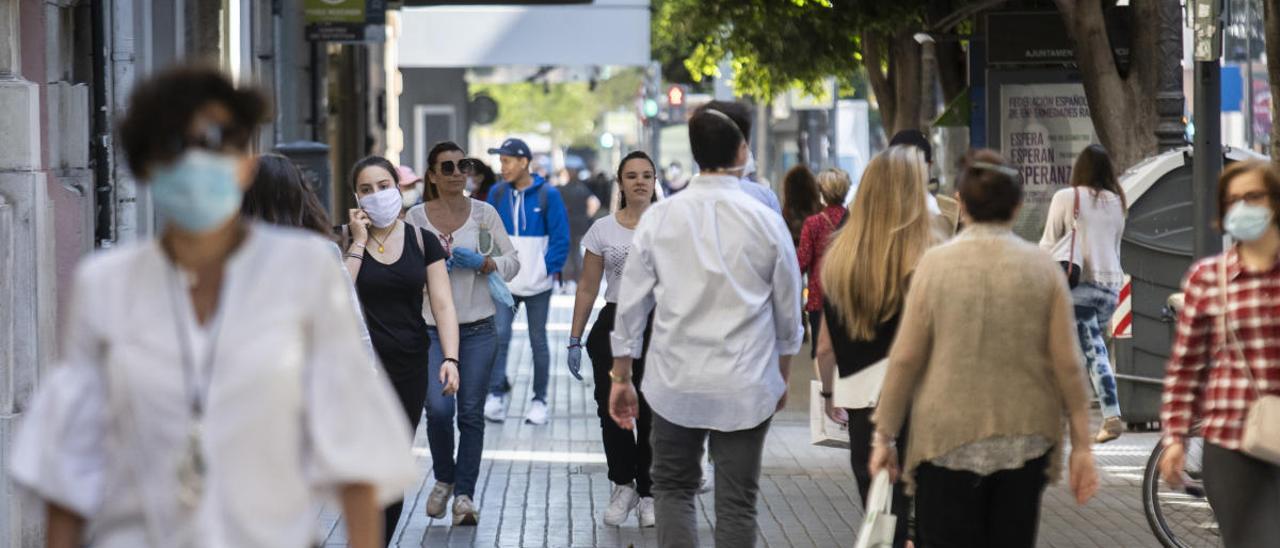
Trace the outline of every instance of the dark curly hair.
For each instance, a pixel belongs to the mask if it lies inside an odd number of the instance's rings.
[[[187,65],[167,69],[137,84],[129,99],[129,108],[119,125],[119,137],[130,169],[135,176],[145,182],[150,167],[172,162],[186,150],[189,141],[188,130],[197,112],[211,104],[221,104],[231,113],[231,120],[221,130],[221,144],[224,150],[247,152],[257,127],[268,119],[270,112],[269,103],[262,93],[252,88],[237,88],[223,72],[208,65]]]

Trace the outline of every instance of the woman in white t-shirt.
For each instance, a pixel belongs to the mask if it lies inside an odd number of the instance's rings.
[[[586,343],[594,374],[595,392],[610,480],[614,483],[609,506],[603,516],[604,524],[611,526],[621,525],[637,506],[641,528],[655,525],[654,510],[649,470],[653,455],[649,443],[650,409],[641,395],[635,433],[622,429],[610,418],[608,410],[612,356],[610,339],[624,266],[630,250],[635,227],[650,204],[655,201],[656,168],[645,152],[635,151],[623,158],[618,171],[619,209],[613,214],[595,222],[584,237],[583,244],[587,251],[576,296],[568,356],[570,372],[581,381],[581,338],[597,296],[602,275],[607,279],[606,305],[599,313]],[[643,376],[643,356],[638,356],[634,366],[633,380],[638,390]],[[648,338],[646,334],[645,349],[647,353]]]
[[[1124,277],[1120,261],[1120,245],[1124,230],[1127,205],[1124,193],[1117,181],[1109,154],[1101,145],[1093,144],[1081,152],[1073,167],[1071,187],[1057,192],[1052,198],[1040,247],[1050,251],[1063,245],[1070,236],[1073,222],[1077,228],[1074,245],[1082,267],[1078,284],[1072,291],[1078,336],[1093,387],[1100,401],[1103,421],[1095,440],[1104,443],[1118,438],[1123,431],[1117,388],[1104,336],[1110,325]],[[1075,212],[1078,203],[1078,220]]]

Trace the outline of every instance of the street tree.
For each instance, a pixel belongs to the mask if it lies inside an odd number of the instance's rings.
[[[471,86],[473,94],[487,94],[499,104],[499,114],[494,123],[494,128],[504,133],[545,133],[555,144],[563,146],[590,146],[596,139],[596,122],[607,112],[632,105],[643,78],[640,70],[628,69],[601,80],[594,85],[582,81],[558,83],[524,82],[505,84],[479,84]]]
[[[1162,36],[1167,41],[1169,37],[1167,26],[1173,24],[1172,32],[1180,32],[1181,13],[1176,4],[1172,5],[1174,20],[1170,22],[1159,1],[1130,2],[1131,17],[1128,22],[1131,44],[1127,71],[1117,64],[1104,16],[1104,2],[1097,0],[1054,0],[1062,17],[1073,46],[1089,105],[1093,125],[1103,145],[1108,149],[1118,170],[1124,170],[1158,151],[1157,127],[1160,121],[1157,97],[1160,90],[1161,70],[1176,71],[1165,76],[1181,80],[1181,68],[1177,62],[1167,63],[1165,56],[1181,57],[1181,48],[1162,47]]]
[[[892,2],[869,2],[862,0],[663,0],[655,2],[654,47],[655,54],[685,53],[684,65],[695,80],[718,75],[717,65],[725,58],[731,59],[735,89],[741,94],[766,102],[796,87],[815,95],[824,93],[822,82],[833,76],[845,88],[853,87],[864,69],[871,85],[887,132],[920,126],[921,103],[927,95],[921,84],[921,50],[913,35],[920,32],[940,29],[939,22],[953,26],[964,21],[974,6],[1000,3],[989,0],[900,0]],[[938,73],[947,102],[964,90],[965,57],[958,41],[950,40],[938,44]]]

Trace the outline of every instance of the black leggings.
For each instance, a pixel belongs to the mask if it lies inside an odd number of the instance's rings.
[[[871,420],[874,408],[847,409],[851,464],[859,489],[864,510],[873,478],[869,471],[872,435],[875,427]],[[904,482],[900,481],[894,484],[892,500],[892,512],[897,518],[894,539],[895,548],[904,547],[908,536],[911,499],[905,493]],[[905,445],[908,428],[905,424],[898,438],[899,442]],[[906,447],[899,447],[899,468],[904,465]]]
[[[411,425],[410,435],[412,439],[420,422],[426,398],[428,383],[428,374],[424,355],[422,374],[416,374],[408,378],[391,380],[393,387]],[[402,513],[403,505],[403,499],[388,505],[384,512],[384,544],[389,545]]]
[[[609,376],[613,359],[610,336],[613,329],[616,311],[616,304],[608,303],[599,313],[586,341],[586,350],[592,363],[595,385],[594,391],[608,469],[608,477],[614,484],[625,485],[634,482],[638,493],[643,497],[652,496],[650,470],[652,462],[652,451],[650,443],[652,412],[643,394],[638,391],[644,372],[643,356],[633,362],[632,376],[639,398],[639,411],[634,432],[619,427],[609,415],[609,399],[612,383]],[[647,353],[649,333],[647,326],[644,347]]]
[[[1055,448],[1044,455],[1027,462],[1022,468],[998,471],[990,475],[981,476],[971,472],[952,470],[925,463],[920,464],[916,470],[916,546],[920,548],[1034,548],[1036,540],[1042,496],[1047,482],[1046,470],[1050,454],[1059,450]]]

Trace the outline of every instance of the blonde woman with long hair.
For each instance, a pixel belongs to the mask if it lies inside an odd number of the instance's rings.
[[[935,242],[925,196],[928,169],[924,155],[919,149],[907,146],[894,146],[874,157],[864,173],[843,227],[836,232],[826,253],[821,271],[824,293],[822,326],[819,335],[817,357],[827,414],[834,420],[849,425],[852,468],[865,504],[871,481],[868,467],[873,426],[871,420],[873,408],[843,409],[836,407],[832,400],[835,378],[855,375],[886,357],[897,328],[910,277],[920,256]],[[893,507],[895,515],[904,516],[907,500],[899,485],[894,491]],[[906,541],[906,519],[899,519],[894,546],[903,546]]]

